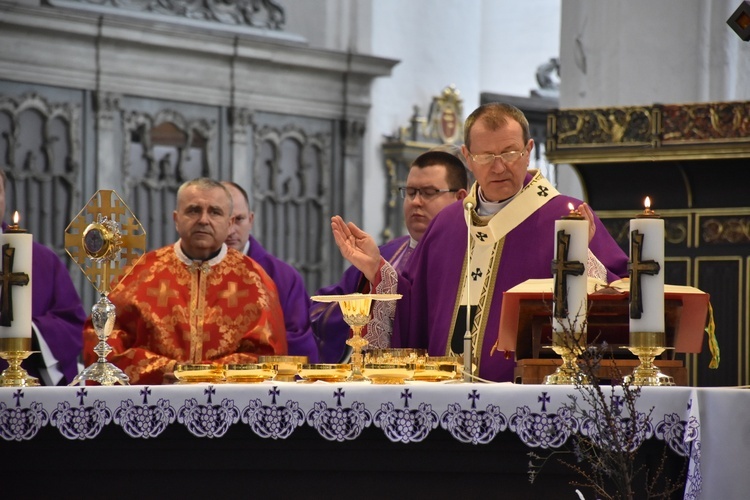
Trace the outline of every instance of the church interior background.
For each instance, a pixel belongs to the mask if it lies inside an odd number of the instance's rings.
[[[602,5],[594,0],[533,0],[525,2],[398,1],[294,0],[171,2],[64,0],[0,0],[0,164],[7,176],[5,221],[15,209],[36,240],[51,247],[65,260],[63,231],[96,189],[115,189],[145,226],[150,250],[175,240],[171,216],[179,183],[200,175],[233,180],[248,188],[256,211],[255,236],[273,253],[299,269],[310,291],[337,280],[344,264],[329,234],[329,216],[340,213],[383,241],[404,232],[397,187],[404,181],[410,160],[440,141],[462,144],[462,120],[480,103],[501,99],[519,106],[529,116],[536,145],[534,162],[563,192],[588,200],[624,246],[623,224],[640,209],[644,195],[651,195],[667,222],[667,283],[693,285],[711,294],[722,357],[720,370],[708,370],[708,350],[687,359],[692,385],[750,385],[750,103],[750,47],[726,23],[740,0],[635,0]],[[88,309],[95,299],[93,290],[71,262],[70,271]]]

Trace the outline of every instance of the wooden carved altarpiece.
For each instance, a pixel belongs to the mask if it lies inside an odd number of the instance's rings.
[[[689,355],[686,360],[691,384],[704,386],[750,384],[750,181],[750,102],[715,102],[692,104],[659,104],[644,106],[555,110],[548,115],[547,156],[554,164],[571,164],[578,174],[588,201],[627,253],[629,220],[642,209],[644,197],[651,196],[652,207],[665,219],[666,283],[694,286],[710,294],[716,322],[716,334],[723,353],[719,370],[708,370],[710,354],[706,346],[700,355]]]

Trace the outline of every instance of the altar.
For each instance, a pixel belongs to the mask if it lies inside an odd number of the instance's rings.
[[[585,415],[571,414],[566,405],[575,389],[569,386],[417,383],[390,385],[267,382],[258,384],[209,384],[154,386],[0,388],[0,423],[3,493],[67,496],[98,491],[110,498],[146,494],[250,494],[262,492],[298,498],[323,497],[350,492],[360,498],[409,497],[420,492],[435,498],[492,491],[547,498],[555,491],[560,498],[572,498],[571,471],[550,460],[532,485],[528,480],[528,451],[543,455],[567,449],[573,435],[591,428]],[[732,388],[644,387],[636,406],[640,417],[648,417],[649,424],[640,438],[656,457],[665,443],[671,456],[688,459],[684,498],[744,498],[750,487],[745,442],[750,434],[750,391]]]

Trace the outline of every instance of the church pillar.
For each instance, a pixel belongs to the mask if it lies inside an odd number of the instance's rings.
[[[122,157],[115,144],[115,137],[120,135],[120,128],[116,121],[120,116],[120,94],[99,91],[93,93],[95,120],[95,152],[97,177],[96,182],[97,189],[111,189],[115,186],[122,186],[122,178],[120,173],[122,169]],[[124,195],[126,193],[118,193]]]

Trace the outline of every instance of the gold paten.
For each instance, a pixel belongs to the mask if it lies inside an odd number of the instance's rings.
[[[302,365],[308,363],[308,356],[273,355],[259,356],[259,363],[269,363],[276,366],[277,374],[272,380],[284,382],[295,382]]]
[[[225,375],[226,382],[231,383],[257,383],[273,379],[277,374],[276,364],[270,363],[250,363],[248,364],[230,364],[226,366]]]
[[[175,366],[174,374],[180,383],[214,383],[223,382],[225,375],[225,366],[213,364],[179,364]]]
[[[453,380],[460,380],[462,375],[463,360],[461,356],[439,356],[433,357],[427,356],[424,360],[423,367],[418,365],[412,378],[414,381],[433,382],[439,382]]]
[[[307,381],[313,382],[317,381],[332,382],[343,382],[352,374],[352,364],[304,364],[299,373],[300,377]]]
[[[417,367],[416,363],[365,363],[362,371],[364,375],[368,379],[374,384],[393,384],[395,385],[404,384],[406,380],[413,377]]]

